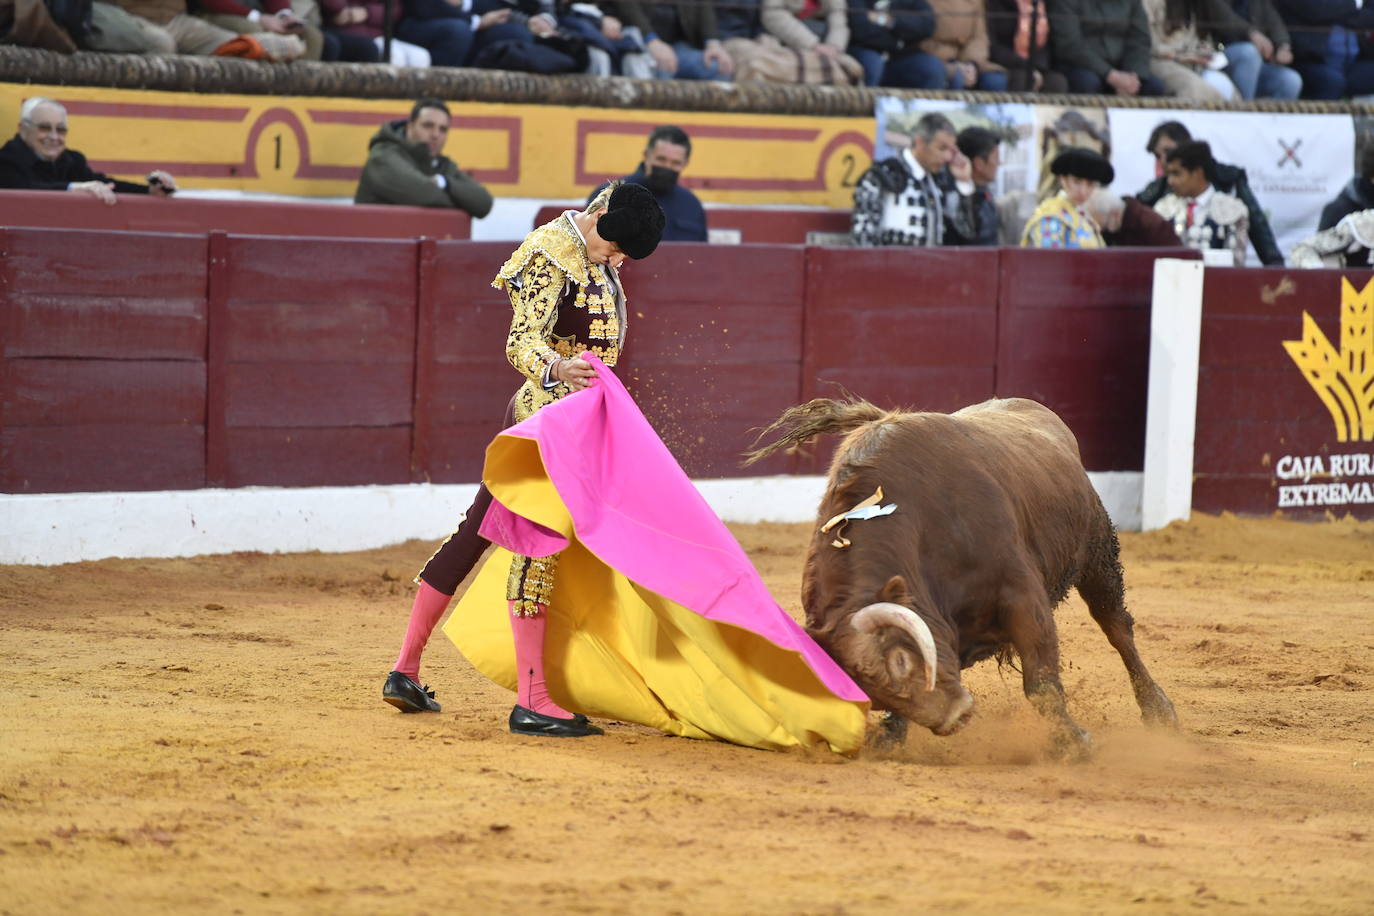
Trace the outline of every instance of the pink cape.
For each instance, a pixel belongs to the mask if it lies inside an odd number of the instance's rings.
[[[696,625],[666,618],[661,608],[676,605],[703,619],[742,631],[703,651],[733,656],[710,668],[709,684],[727,678],[750,694],[748,703],[794,705],[770,711],[794,740],[738,741],[762,746],[827,742],[837,750],[852,751],[861,740],[868,696],[774,599],[745,553],[682,470],[613,372],[589,353],[582,356],[596,367],[598,382],[537,411],[532,417],[502,432],[488,449],[486,480],[495,497],[481,527],[482,536],[513,553],[540,557],[578,546],[628,582],[629,588],[582,584],[602,580],[585,576],[565,581],[564,569],[576,549],[561,557],[553,604],[564,604],[563,588],[604,588],[609,603],[626,594],[646,596],[662,631],[702,633]],[[568,515],[564,521],[545,510],[532,511],[547,525],[521,513],[537,503],[525,493],[551,484]],[[654,686],[651,655],[663,652],[661,639],[652,653],[632,659],[636,679],[644,679],[656,700],[671,694],[674,685]],[[763,658],[777,653],[754,636],[800,660],[779,685],[764,683],[780,666]],[[716,722],[717,709],[710,710],[708,736],[737,741]],[[832,704],[813,715],[830,723],[826,728],[806,722],[811,702]],[[667,720],[684,720],[684,712],[665,701]],[[695,658],[703,648],[696,638],[681,654]],[[637,617],[624,625],[637,633],[643,626]],[[838,714],[832,706],[837,700],[849,707]],[[529,442],[537,446],[537,460],[530,457]],[[616,717],[642,721],[621,710]],[[449,633],[470,656],[456,632]],[[844,735],[833,734],[842,720]]]

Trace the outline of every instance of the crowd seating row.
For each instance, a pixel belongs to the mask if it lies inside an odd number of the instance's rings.
[[[50,2],[54,15],[39,29],[21,19],[8,36],[9,42],[65,50],[238,56],[273,60],[380,61],[407,66],[476,67],[507,71],[624,75],[647,79],[713,80],[968,90],[1166,95],[1203,103],[1267,97],[1333,99],[1374,92],[1374,73],[1359,37],[1374,21],[1358,2],[1312,4],[1309,0],[1101,0],[903,0],[821,0],[811,4],[780,0],[705,0],[651,5],[633,0],[569,3],[552,0],[467,0],[462,4],[433,0],[117,0],[113,2]]]

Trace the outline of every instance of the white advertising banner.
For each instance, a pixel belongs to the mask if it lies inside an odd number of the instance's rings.
[[[1316,232],[1321,210],[1353,176],[1355,168],[1355,126],[1349,114],[1294,114],[1145,109],[1109,109],[1110,157],[1117,174],[1112,188],[1121,195],[1135,194],[1156,177],[1155,161],[1145,148],[1151,132],[1161,122],[1175,120],[1184,124],[1195,139],[1208,141],[1216,161],[1245,168],[1251,190],[1267,214],[1285,259],[1295,243]],[[1247,263],[1260,264],[1252,248]]]

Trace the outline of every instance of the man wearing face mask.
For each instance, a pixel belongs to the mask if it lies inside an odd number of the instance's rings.
[[[666,223],[662,237],[663,241],[707,242],[708,238],[704,208],[695,194],[679,183],[679,177],[690,159],[691,143],[687,134],[679,127],[666,125],[655,128],[648,137],[643,160],[631,174],[624,176],[623,181],[648,188],[665,213]],[[610,182],[599,187],[588,199],[590,203]]]

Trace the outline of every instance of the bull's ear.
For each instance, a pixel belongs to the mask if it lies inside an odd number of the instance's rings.
[[[903,577],[899,575],[894,575],[886,583],[879,594],[879,601],[892,603],[910,607],[910,591]]]
[[[809,625],[805,625],[804,630],[811,638],[823,647],[828,644],[832,633],[831,628],[824,626],[814,627]]]

